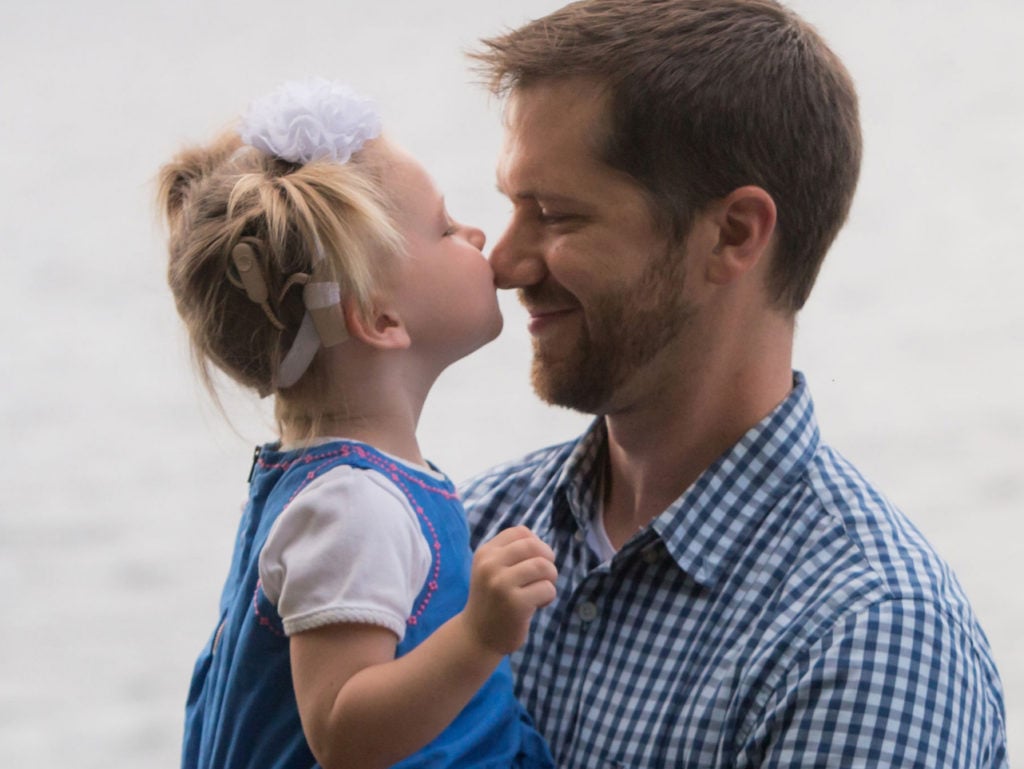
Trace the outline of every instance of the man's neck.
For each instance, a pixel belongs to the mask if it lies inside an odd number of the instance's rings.
[[[676,389],[662,388],[657,396],[641,401],[633,408],[619,410],[606,416],[608,436],[608,459],[604,498],[604,524],[610,540],[617,549],[682,495],[712,463],[739,441],[746,432],[774,410],[793,388],[790,356],[778,356],[775,360],[736,371],[718,370],[677,384]]]

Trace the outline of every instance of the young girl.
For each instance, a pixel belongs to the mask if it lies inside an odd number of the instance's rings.
[[[296,767],[529,767],[554,766],[547,748],[514,698],[506,655],[522,643],[534,610],[553,600],[556,574],[550,549],[525,528],[508,529],[470,555],[464,514],[451,481],[422,459],[415,432],[424,399],[442,369],[496,337],[502,327],[491,270],[482,255],[483,232],[452,221],[426,171],[399,147],[379,136],[379,121],[369,104],[344,87],[320,80],[289,84],[253,105],[239,128],[206,147],[185,151],[161,170],[161,202],[169,221],[169,281],[206,383],[213,364],[242,385],[274,398],[281,440],[258,448],[216,629],[197,662],[187,705],[183,766],[222,769]]]

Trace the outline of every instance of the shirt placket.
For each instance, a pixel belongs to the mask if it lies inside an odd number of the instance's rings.
[[[578,528],[571,537],[572,571],[569,585],[571,590],[562,619],[556,656],[559,669],[556,679],[565,683],[561,706],[564,726],[560,735],[563,749],[559,765],[569,767],[584,766],[593,756],[584,757],[589,742],[581,732],[587,709],[593,706],[594,693],[607,683],[595,680],[595,658],[602,629],[608,567],[597,565],[596,559],[586,543],[584,530]]]

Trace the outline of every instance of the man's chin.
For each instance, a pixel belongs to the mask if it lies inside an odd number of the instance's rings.
[[[588,414],[600,414],[610,395],[605,378],[593,376],[592,372],[583,371],[579,366],[568,365],[566,361],[550,362],[535,354],[531,372],[531,383],[536,394],[540,399],[548,404]]]

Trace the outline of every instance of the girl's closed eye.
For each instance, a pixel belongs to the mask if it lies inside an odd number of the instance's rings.
[[[442,233],[442,237],[449,237],[457,233],[461,225],[448,213],[446,206],[442,206],[440,213],[440,226]]]

